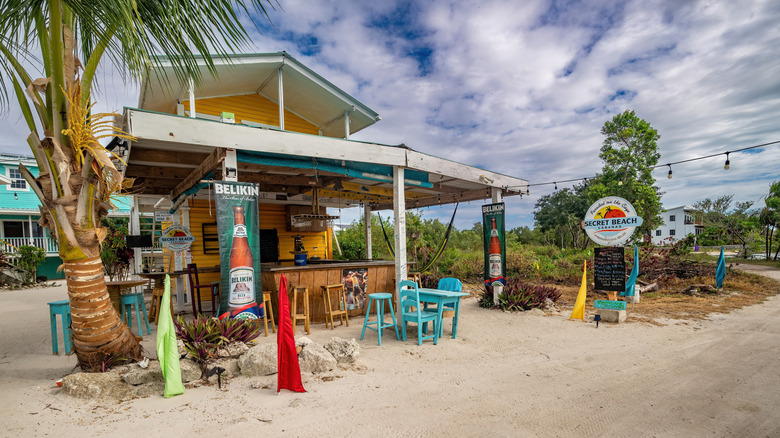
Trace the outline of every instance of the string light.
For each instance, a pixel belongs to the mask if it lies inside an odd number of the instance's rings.
[[[727,170],[730,168],[730,163],[729,154],[732,152],[738,152],[773,145],[780,143],[780,140],[771,142],[765,143],[738,149],[689,159],[672,162],[665,164],[661,164],[649,167],[650,170],[656,169],[665,166],[669,166],[669,172],[667,176],[668,178],[672,178],[671,165],[680,164],[715,157],[726,154],[726,162],[723,168]],[[569,182],[582,181],[587,184],[588,177],[584,178],[576,178],[559,181],[565,183]],[[532,186],[539,186],[552,184],[557,187],[557,181],[552,182],[534,183],[526,185],[529,187]],[[623,184],[622,178],[618,183],[619,186]],[[510,187],[506,187],[509,189],[513,187],[519,187],[517,186]],[[520,194],[523,194],[521,190]]]
[[[554,190],[556,190],[557,192],[558,188],[557,184],[555,181],[554,184]]]

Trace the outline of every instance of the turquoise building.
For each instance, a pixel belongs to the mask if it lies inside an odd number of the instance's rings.
[[[38,276],[42,276],[48,279],[63,279],[65,274],[58,269],[63,262],[58,255],[58,246],[47,230],[39,226],[37,222],[40,217],[40,203],[36,195],[19,173],[19,163],[23,164],[36,177],[40,171],[33,157],[29,156],[8,154],[0,154],[0,247],[5,255],[12,258],[16,252],[16,248],[25,245],[37,246],[45,251],[46,258],[43,264],[38,268]],[[116,216],[128,216],[131,202],[117,203]]]

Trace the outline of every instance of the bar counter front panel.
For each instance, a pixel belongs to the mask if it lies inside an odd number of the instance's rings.
[[[310,319],[312,323],[325,323],[325,311],[321,286],[342,283],[344,269],[367,269],[366,294],[381,292],[393,293],[394,289],[395,266],[393,261],[338,261],[340,262],[310,264],[303,266],[295,266],[290,263],[274,264],[262,264],[261,273],[261,281],[263,292],[271,291],[271,297],[275,317],[279,314],[278,297],[278,292],[281,275],[286,275],[288,282],[288,296],[292,299],[292,287],[304,287],[309,289]],[[350,317],[356,317],[364,314],[365,308],[357,308],[349,311]],[[303,308],[302,296],[298,296],[299,308]],[[368,305],[366,299],[363,306]]]

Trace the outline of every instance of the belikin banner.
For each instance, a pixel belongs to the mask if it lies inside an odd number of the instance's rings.
[[[506,268],[505,221],[505,203],[497,203],[482,206],[483,217],[484,247],[484,256],[485,264],[484,271],[485,285],[488,286],[497,281],[505,285],[507,280],[505,276]]]
[[[259,229],[258,206],[259,189],[256,183],[224,182],[214,182],[219,242],[221,273],[220,304],[220,318],[257,319],[263,315],[262,302],[258,305],[257,298],[261,292],[260,273]]]

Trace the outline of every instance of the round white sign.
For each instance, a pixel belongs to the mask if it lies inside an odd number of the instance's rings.
[[[616,246],[625,243],[631,236],[636,228],[643,223],[643,219],[636,215],[636,211],[628,201],[622,198],[613,196],[601,198],[588,208],[583,224],[586,233],[594,242],[606,246]]]
[[[167,249],[174,252],[180,252],[190,248],[195,239],[188,228],[180,225],[171,225],[163,230],[160,239],[161,245]]]

